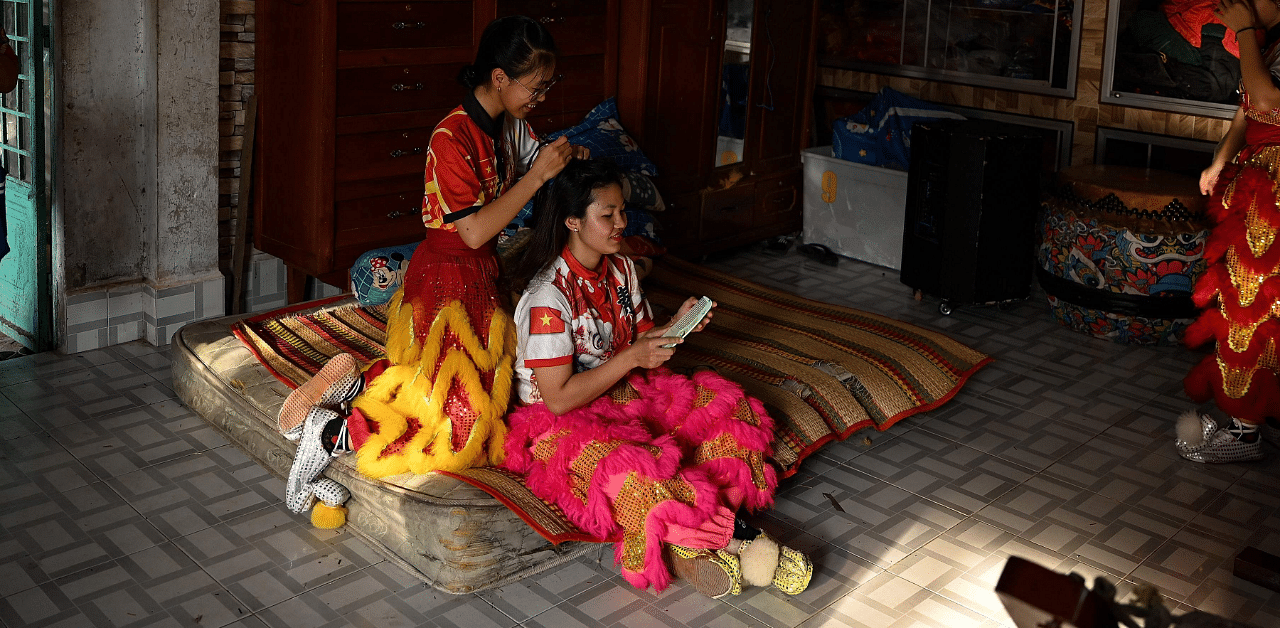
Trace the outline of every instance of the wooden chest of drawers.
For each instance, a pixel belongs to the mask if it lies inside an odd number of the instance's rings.
[[[619,15],[617,0],[404,0],[397,2],[357,0],[265,0],[257,3],[257,68],[259,112],[254,209],[256,248],[283,259],[290,270],[290,301],[301,300],[305,276],[311,275],[333,285],[346,286],[349,267],[366,250],[421,240],[424,234],[420,216],[423,166],[431,131],[443,116],[462,101],[466,91],[454,80],[461,66],[471,62],[483,28],[496,16],[522,14],[542,21],[554,35],[561,52],[556,71],[566,76],[529,121],[539,134],[571,126],[617,89]]]

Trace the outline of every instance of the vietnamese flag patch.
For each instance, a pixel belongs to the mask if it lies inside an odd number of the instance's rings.
[[[563,333],[566,328],[560,312],[556,308],[537,306],[530,309],[530,334],[540,334]]]

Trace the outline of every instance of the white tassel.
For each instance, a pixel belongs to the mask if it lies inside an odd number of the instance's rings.
[[[1177,438],[1191,448],[1200,447],[1203,443],[1203,428],[1200,416],[1193,410],[1187,410],[1178,417],[1176,425],[1176,432]]]
[[[743,549],[739,557],[742,571],[742,578],[745,583],[754,586],[766,587],[771,585],[779,562],[780,548],[776,541],[764,534],[760,534]]]

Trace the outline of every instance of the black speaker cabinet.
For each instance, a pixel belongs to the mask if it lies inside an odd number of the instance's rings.
[[[914,124],[911,138],[912,154],[909,172],[900,281],[914,289],[942,298],[941,312],[949,315],[953,304],[1000,303],[1029,297],[1034,268],[1034,224],[1039,202],[1044,137],[1035,129],[981,120],[941,120]]]

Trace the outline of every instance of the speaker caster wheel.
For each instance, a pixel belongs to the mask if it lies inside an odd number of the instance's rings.
[[[944,300],[940,304],[938,309],[939,313],[945,316],[950,316],[953,312],[952,306],[949,302]]]

